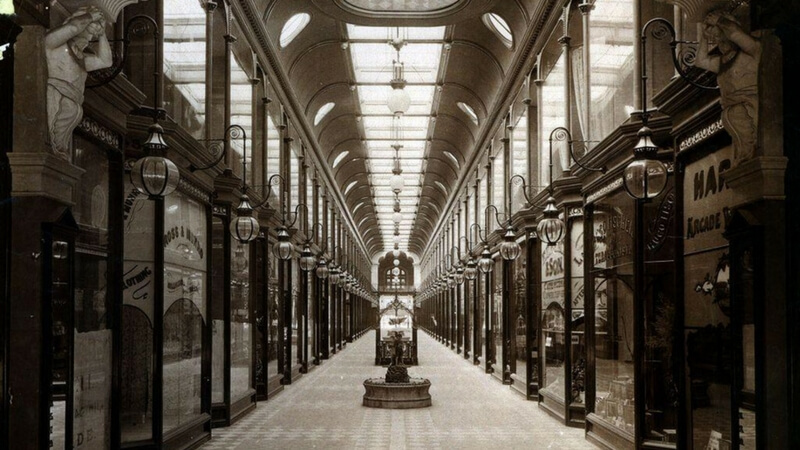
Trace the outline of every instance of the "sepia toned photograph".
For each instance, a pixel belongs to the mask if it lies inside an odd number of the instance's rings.
[[[780,0],[0,0],[0,449],[19,450],[379,450],[592,449],[615,450],[790,450],[800,445],[800,2]]]

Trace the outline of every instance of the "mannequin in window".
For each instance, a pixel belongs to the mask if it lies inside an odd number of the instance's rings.
[[[707,14],[703,22],[697,26],[700,39],[695,65],[717,74],[717,79],[720,89],[723,125],[733,139],[734,145],[735,159],[737,163],[750,159],[755,155],[756,143],[756,132],[758,124],[758,69],[761,51],[760,42],[744,31],[738,21],[731,14],[716,10]],[[716,47],[709,48],[709,42],[715,43]]]
[[[72,160],[70,155],[72,132],[82,119],[82,108],[84,88],[88,72],[112,66],[112,53],[105,32],[105,24],[103,13],[96,7],[80,7],[58,27],[51,30],[46,34],[45,45],[48,70],[47,105],[48,117],[48,128],[52,150],[58,156],[68,161]]]

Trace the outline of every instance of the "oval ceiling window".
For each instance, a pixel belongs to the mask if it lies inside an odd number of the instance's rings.
[[[473,108],[467,104],[462,102],[458,102],[457,105],[470,119],[476,126],[479,124],[478,117]]]
[[[343,160],[349,153],[349,151],[345,151],[341,153],[334,159],[332,166],[334,170]]]
[[[336,103],[330,102],[320,107],[315,116],[314,121],[314,126],[318,125],[323,119],[334,107]]]
[[[485,25],[502,41],[504,45],[510,49],[513,45],[513,36],[510,28],[507,22],[500,16],[494,13],[485,13],[482,18]]]
[[[358,210],[361,207],[366,203],[362,202],[358,204],[357,204],[353,210],[352,211],[353,216]]]
[[[289,45],[309,23],[312,17],[307,13],[298,13],[287,20],[282,29],[279,40],[280,47],[283,48]]]

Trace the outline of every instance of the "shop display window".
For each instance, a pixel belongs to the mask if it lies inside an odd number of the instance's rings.
[[[278,276],[278,261],[274,253],[267,249],[266,253],[268,262],[267,275],[268,280],[267,305],[267,309],[265,316],[267,323],[267,331],[268,335],[267,344],[267,373],[269,378],[279,373],[278,361],[279,347],[280,319],[281,303]]]
[[[491,308],[491,316],[493,340],[493,374],[502,378],[505,366],[508,362],[504,360],[506,356],[503,351],[503,313],[504,315],[502,288],[503,288],[503,260],[498,255],[495,259],[495,266],[492,273],[494,279],[493,284],[493,290],[491,299],[492,303]]]
[[[204,138],[205,127],[206,79],[206,13],[203,0],[163,0],[163,33],[169,38],[164,40],[163,57],[164,107],[169,115],[190,134],[197,139]]]
[[[300,270],[297,256],[293,257],[290,262],[291,266],[291,304],[292,310],[291,333],[292,339],[291,343],[293,350],[294,361],[292,365],[302,363],[304,340],[302,325],[303,305],[303,300],[300,296]],[[344,305],[344,299],[340,304]]]
[[[541,255],[541,330],[542,340],[540,344],[540,353],[542,368],[542,380],[540,380],[540,392],[543,391],[564,402],[565,383],[566,333],[566,319],[564,280],[564,239],[551,246],[541,244]]]
[[[569,403],[581,405],[585,404],[586,358],[585,312],[584,275],[584,223],[582,217],[571,218],[569,235],[570,251],[570,322],[570,344],[571,372],[570,377],[571,383]]]
[[[241,398],[249,395],[253,386],[252,371],[253,364],[252,317],[250,295],[250,244],[244,244],[232,240],[231,253],[231,328],[230,360],[231,364],[231,402],[234,403]]]
[[[108,274],[109,252],[108,232],[109,184],[109,162],[107,151],[77,136],[74,140],[74,164],[84,169],[73,212],[80,229],[75,242],[74,321],[73,354],[73,410],[82,412],[73,416],[73,445],[77,448],[84,444],[94,448],[107,448],[110,444],[110,422],[112,358],[112,333],[108,321]]]
[[[624,191],[613,195],[596,203],[593,210],[592,260],[592,278],[594,283],[595,369],[595,396],[594,412],[598,417],[620,430],[633,434],[635,419],[634,378],[634,333],[633,282],[634,202]]]
[[[212,330],[212,403],[221,405],[225,400],[225,379],[224,375],[225,369],[225,319],[223,313],[224,308],[225,290],[229,288],[226,284],[225,271],[226,259],[224,251],[228,234],[224,218],[215,215],[212,219],[212,252],[211,256],[212,260],[212,318],[211,322]]]
[[[204,205],[182,194],[176,193],[164,199],[165,216],[164,257],[164,338],[163,369],[164,431],[169,431],[188,423],[202,414],[202,347],[206,313],[207,285],[207,213]]]
[[[734,203],[734,194],[719,177],[719,173],[730,167],[733,156],[733,146],[726,146],[687,164],[684,176],[683,200],[685,221],[683,233],[684,245],[684,338],[686,357],[686,391],[692,440],[695,448],[703,448],[711,442],[719,442],[721,446],[730,445],[734,434],[731,428],[733,360],[731,356],[735,347],[730,289],[730,249],[723,233],[730,205]]]
[[[124,206],[123,210],[124,228],[123,295],[122,320],[122,350],[120,420],[123,443],[151,439],[153,414],[152,408],[154,359],[153,348],[154,331],[153,327],[155,286],[153,284],[153,275],[155,270],[154,249],[155,203],[142,194],[126,179],[124,194]]]
[[[512,331],[512,347],[511,354],[515,355],[515,369],[514,373],[524,381],[527,376],[527,360],[528,354],[527,341],[528,303],[526,298],[527,286],[527,279],[526,275],[527,265],[527,249],[526,240],[519,243],[522,250],[519,256],[512,265],[513,283],[511,299],[511,315],[510,315]]]

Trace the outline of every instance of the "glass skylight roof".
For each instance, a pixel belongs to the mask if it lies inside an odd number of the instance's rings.
[[[385,247],[389,249],[394,248],[394,231],[399,227],[401,240],[399,248],[407,251],[409,238],[416,216],[425,166],[423,159],[426,150],[438,74],[444,45],[445,27],[409,28],[372,27],[348,25],[349,42],[361,110],[367,156],[367,164],[374,205]],[[406,42],[400,51],[399,59],[404,65],[405,89],[411,100],[411,106],[399,122],[399,136],[393,132],[393,116],[387,105],[391,87],[393,61],[397,59],[397,52],[387,42],[399,35]],[[401,145],[398,156],[405,184],[399,196],[402,220],[398,226],[393,221],[395,202],[395,196],[390,186],[396,153],[393,146],[396,142]]]

